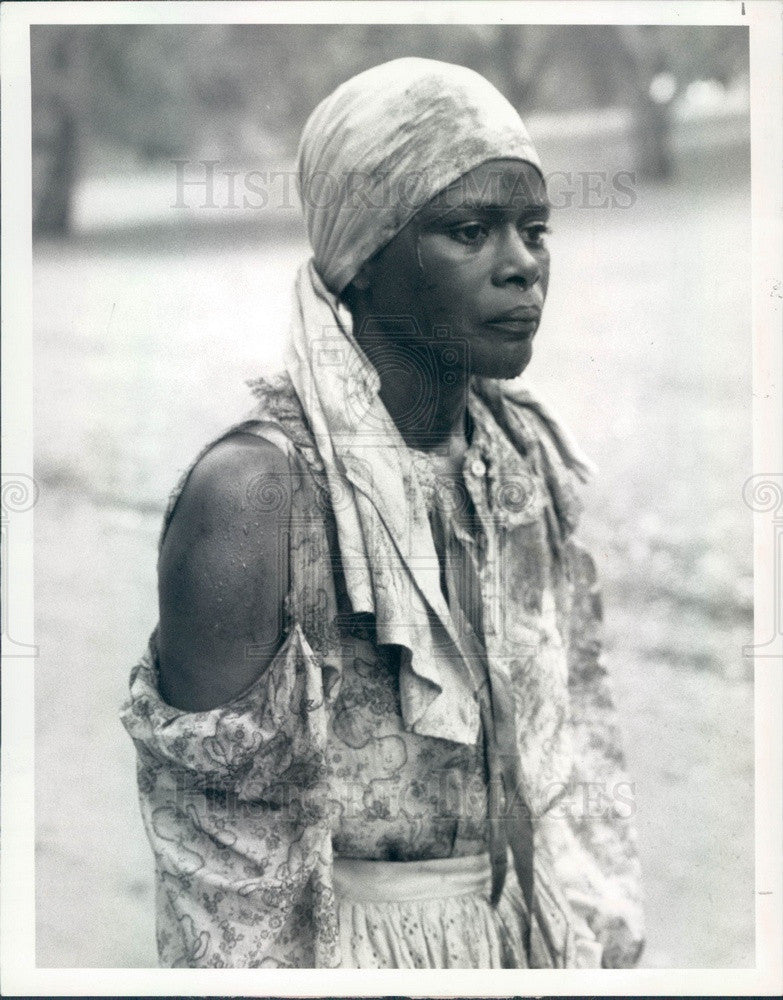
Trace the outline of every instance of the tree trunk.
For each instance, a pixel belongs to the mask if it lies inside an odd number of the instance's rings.
[[[75,186],[78,148],[78,131],[76,117],[65,101],[54,99],[49,110],[50,123],[47,135],[34,137],[36,162],[38,166],[33,195],[33,229],[36,234],[64,236],[70,231],[72,212],[73,191]]]

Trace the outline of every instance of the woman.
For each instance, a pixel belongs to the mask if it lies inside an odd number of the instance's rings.
[[[298,273],[285,374],[253,385],[259,402],[251,417],[208,446],[173,493],[160,550],[160,624],[134,674],[123,720],[137,746],[142,812],[156,859],[160,962],[174,966],[517,967],[631,965],[639,958],[642,936],[631,806],[599,643],[600,609],[592,561],[572,537],[579,513],[576,485],[589,469],[561,427],[527,391],[507,383],[527,367],[546,294],[550,262],[545,237],[549,209],[538,157],[516,112],[486,80],[463,67],[406,58],[373,68],[342,85],[313,112],[299,150],[300,191],[314,257]]]

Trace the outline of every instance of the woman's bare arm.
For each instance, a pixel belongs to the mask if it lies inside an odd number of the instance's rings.
[[[246,433],[219,442],[194,468],[179,499],[162,548],[159,565],[159,637],[160,687],[163,698],[174,707],[189,711],[203,711],[228,702],[249,686],[265,670],[283,640],[283,604],[288,587],[287,534],[290,509],[290,474],[286,455],[271,443]]]

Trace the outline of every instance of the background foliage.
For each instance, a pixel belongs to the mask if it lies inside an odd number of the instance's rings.
[[[736,27],[481,25],[153,25],[35,26],[32,30],[34,191],[36,229],[65,232],[69,225],[72,188],[79,173],[99,155],[120,160],[129,152],[144,162],[209,153],[249,160],[292,153],[309,111],[338,84],[363,69],[403,54],[437,58],[468,65],[491,79],[523,113],[533,109],[554,112],[618,105],[632,108],[637,121],[642,167],[651,176],[666,176],[672,169],[667,133],[669,100],[653,100],[650,82],[666,73],[680,94],[692,80],[709,79],[728,85],[747,70],[747,33]]]

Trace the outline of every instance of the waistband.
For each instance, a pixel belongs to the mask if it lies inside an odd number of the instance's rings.
[[[468,894],[481,895],[489,899],[491,890],[491,867],[488,853],[473,856],[405,862],[390,862],[336,857],[333,864],[334,890],[338,900],[369,903],[440,899]]]

